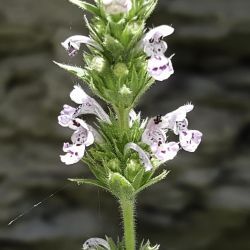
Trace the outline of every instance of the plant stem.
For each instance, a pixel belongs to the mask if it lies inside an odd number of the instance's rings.
[[[123,108],[118,108],[117,111],[118,118],[120,125],[121,129],[123,130],[127,130],[129,127],[129,117],[128,110]]]
[[[133,199],[122,199],[124,200],[120,200],[120,202],[122,213],[124,228],[124,233],[125,249],[128,250],[135,250],[136,241],[135,238],[135,220],[134,216],[135,208],[135,200]]]

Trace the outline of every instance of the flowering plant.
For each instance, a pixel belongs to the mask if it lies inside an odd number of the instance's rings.
[[[190,102],[167,114],[143,120],[140,113],[136,113],[134,109],[140,98],[155,82],[168,79],[174,72],[171,60],[173,56],[166,57],[167,43],[163,40],[174,32],[174,28],[166,24],[146,31],[145,23],[157,4],[157,0],[95,0],[95,5],[79,0],[68,0],[74,4],[93,15],[91,21],[84,17],[89,32],[89,36],[78,35],[67,38],[62,44],[70,56],[76,56],[84,43],[88,49],[83,52],[84,67],[79,67],[57,63],[57,65],[75,75],[87,85],[95,95],[105,102],[109,108],[108,114],[96,100],[88,95],[79,84],[75,86],[70,94],[70,99],[77,105],[73,107],[65,104],[58,118],[59,124],[72,130],[71,142],[64,143],[63,150],[65,154],[61,156],[61,161],[67,165],[71,165],[81,161],[86,163],[93,175],[93,179],[69,179],[78,184],[90,184],[101,188],[111,193],[119,201],[124,225],[124,239],[120,242],[114,243],[112,239],[91,238],[83,244],[83,249],[118,249],[135,250],[136,243],[134,219],[135,201],[140,192],[165,178],[169,172],[160,168],[161,165],[174,158],[181,149],[194,153],[201,141],[202,133],[188,128],[187,114],[195,108]],[[96,115],[97,121],[92,127],[83,120],[86,114]],[[159,245],[152,247],[149,241],[141,244],[139,248],[144,250],[159,249]],[[168,141],[168,136],[171,132],[178,138],[174,141]]]

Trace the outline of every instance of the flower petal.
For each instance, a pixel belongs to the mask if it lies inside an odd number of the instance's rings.
[[[76,119],[75,121],[80,124],[79,128],[74,132],[71,138],[72,142],[77,145],[81,145],[84,144],[85,146],[89,146],[94,143],[94,138],[93,133],[89,130],[88,126],[84,121],[80,119]]]
[[[151,147],[151,149],[156,158],[164,163],[165,162],[174,159],[178,152],[180,148],[179,147],[178,143],[174,142],[168,142],[170,143],[166,143],[159,145],[155,144],[155,145]]]
[[[126,152],[129,149],[131,149],[137,152],[146,170],[146,171],[150,171],[153,167],[147,153],[140,147],[136,144],[131,142],[131,143],[126,144],[125,149]]]
[[[66,164],[67,165],[71,165],[76,163],[80,161],[84,155],[85,151],[85,147],[84,143],[83,145],[76,146],[78,145],[71,145],[67,143],[65,143],[63,147],[63,151],[67,153],[65,155],[60,156],[62,162]]]
[[[58,123],[63,127],[69,127],[72,122],[73,116],[76,110],[76,109],[68,105],[64,105],[63,108],[62,112],[61,110],[59,117],[58,115]]]
[[[151,145],[155,144],[159,145],[160,144],[164,144],[167,138],[165,133],[162,129],[156,128],[154,129],[145,129],[145,130],[142,136],[142,142],[146,144],[151,146]]]
[[[161,128],[166,129],[170,129],[174,131],[176,135],[177,133],[178,135],[177,122],[181,122],[181,126],[184,123],[187,128],[188,122],[187,120],[185,121],[187,113],[193,110],[194,106],[191,104],[186,104],[171,112],[161,117],[162,122],[160,123]]]
[[[158,41],[160,42],[144,42],[144,52],[148,55],[146,56],[152,57],[163,56],[165,52],[166,52],[168,47],[166,42],[162,41]]]
[[[174,72],[173,66],[172,65],[171,58],[172,57],[168,58],[163,55],[161,56],[155,57],[151,57],[148,61],[148,71],[151,76],[155,79],[159,81],[163,81],[169,78]]]
[[[89,99],[91,99],[91,97],[87,95],[83,89],[82,89],[80,85],[75,85],[73,90],[71,91],[70,96],[71,100],[78,104],[82,104],[83,103]]]
[[[159,26],[150,30],[145,36],[144,39],[146,41],[150,41],[148,40],[154,39],[154,41],[156,41],[170,35],[174,32],[174,28],[170,26],[166,25],[163,25]]]
[[[185,130],[187,131],[182,131],[179,136],[180,142],[181,147],[186,151],[190,152],[194,152],[196,150],[200,143],[201,142],[202,134],[200,131],[196,130]]]

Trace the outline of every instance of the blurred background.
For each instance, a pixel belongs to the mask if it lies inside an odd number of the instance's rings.
[[[196,153],[181,152],[175,160],[168,163],[167,168],[172,170],[166,181],[156,185],[142,194],[137,205],[138,211],[137,216],[138,238],[150,239],[154,243],[160,243],[163,250],[250,250],[250,88],[250,0],[160,0],[156,11],[148,23],[149,27],[165,24],[172,24],[176,29],[175,34],[167,38],[169,47],[168,56],[175,52],[173,62],[176,73],[167,82],[155,84],[140,103],[137,109],[143,111],[143,117],[167,113],[191,100],[195,105],[195,110],[189,114],[190,127],[204,132],[203,142]],[[67,178],[74,177],[89,176],[89,170],[80,164],[70,167],[63,166],[59,160],[62,144],[69,138],[70,132],[57,125],[57,115],[65,102],[70,104],[69,92],[77,80],[53,64],[52,60],[67,63],[81,65],[81,55],[70,59],[59,43],[69,36],[75,34],[86,34],[82,11],[65,0],[1,0],[0,7],[0,250],[80,250],[83,241],[90,237],[107,235],[115,237],[122,234],[122,228],[116,203],[110,195],[94,188],[87,186],[68,185]],[[32,211],[11,226],[7,226],[8,222],[20,213],[28,211],[31,206],[58,190],[54,196]]]

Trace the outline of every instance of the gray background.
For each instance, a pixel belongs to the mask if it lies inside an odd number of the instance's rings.
[[[201,130],[205,135],[197,153],[182,152],[166,166],[172,171],[167,180],[144,192],[137,203],[137,223],[139,239],[150,238],[153,243],[161,243],[161,250],[250,250],[250,157],[249,153],[250,143],[250,0],[160,0],[159,6],[149,22],[149,26],[163,24],[172,24],[176,29],[176,33],[167,39],[169,46],[168,55],[176,54],[173,60],[176,73],[165,83],[156,83],[140,103],[138,110],[142,110],[144,117],[166,113],[191,100],[195,105],[195,110],[189,115],[190,127]],[[0,250],[58,250],[80,249],[82,243],[87,237],[110,235],[116,237],[122,230],[116,203],[110,195],[91,187],[70,185],[48,200],[11,226],[7,226],[9,221],[66,184],[68,177],[90,176],[88,169],[80,164],[70,167],[61,164],[58,156],[61,152],[62,143],[69,138],[70,131],[59,127],[57,123],[57,115],[64,103],[70,103],[68,94],[77,80],[55,66],[51,60],[81,65],[81,56],[70,59],[60,45],[61,41],[73,34],[86,34],[82,12],[65,0],[1,0],[0,5]]]

